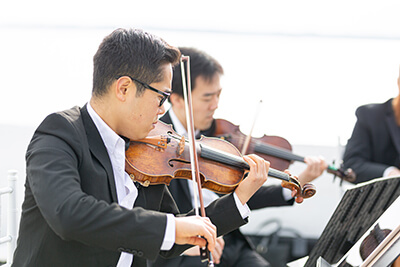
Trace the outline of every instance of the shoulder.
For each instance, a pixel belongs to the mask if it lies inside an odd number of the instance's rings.
[[[31,145],[34,143],[38,143],[42,147],[46,147],[60,142],[67,143],[70,145],[78,145],[84,139],[85,135],[85,129],[82,121],[81,108],[76,106],[70,109],[50,114],[43,121],[38,127],[35,132],[31,141]]]
[[[77,121],[81,116],[81,108],[77,106],[75,106],[69,109],[53,113],[47,116],[44,121],[45,122],[48,120],[65,120],[71,123],[73,123]]]
[[[55,125],[52,124],[69,124],[73,125],[79,123],[81,119],[81,108],[77,106],[73,107],[73,108],[66,110],[53,113],[47,116],[39,126],[38,128],[48,127],[53,129]]]
[[[389,100],[383,103],[374,103],[363,105],[357,108],[356,112],[356,116],[359,117],[365,117],[370,118],[376,116],[381,116],[385,113],[388,108],[390,109],[392,99],[389,99]]]

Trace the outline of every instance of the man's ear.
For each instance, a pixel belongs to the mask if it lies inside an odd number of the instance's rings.
[[[136,93],[136,86],[133,84],[132,80],[125,76],[124,76],[122,77],[121,77],[116,81],[114,91],[117,98],[119,100],[123,102],[126,100],[128,92],[129,93]]]
[[[399,75],[397,81],[398,86],[399,90],[399,96],[400,94],[400,66],[399,68]]]
[[[179,95],[175,93],[172,93],[169,98],[170,101],[172,106],[175,108],[179,109],[183,109],[185,108],[184,99]]]

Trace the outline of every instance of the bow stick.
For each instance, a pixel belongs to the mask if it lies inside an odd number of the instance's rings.
[[[252,126],[249,133],[246,138],[243,146],[241,151],[242,155],[246,155],[247,150],[250,143],[252,132],[254,128],[256,120],[260,111],[260,107],[262,102],[262,100],[260,100],[258,106],[253,122]]]
[[[180,62],[182,78],[183,88],[183,92],[185,103],[186,117],[188,137],[190,146],[190,154],[191,162],[192,180],[197,184],[200,206],[201,216],[206,217],[203,199],[201,188],[201,184],[199,166],[196,150],[194,128],[193,117],[193,113],[191,91],[190,68],[190,57],[182,55]],[[202,262],[208,261],[208,266],[210,267],[214,266],[211,253],[206,249],[200,248],[200,257]],[[194,188],[195,210],[196,215],[198,215],[198,206],[196,194]],[[187,82],[186,84],[184,64],[183,61],[186,61],[187,75]]]

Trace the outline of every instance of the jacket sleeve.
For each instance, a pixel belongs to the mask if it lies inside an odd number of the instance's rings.
[[[356,179],[355,183],[365,182],[374,178],[382,177],[385,169],[389,167],[389,165],[377,162],[373,160],[372,135],[374,134],[369,123],[369,122],[374,120],[373,116],[366,106],[361,106],[356,111],[357,120],[352,133],[351,137],[348,141],[343,158],[345,168],[352,168],[356,175]],[[384,118],[377,118],[382,120]]]
[[[26,154],[27,166],[27,185],[31,191],[37,207],[44,218],[49,227],[63,240],[74,240],[92,246],[114,251],[126,252],[141,251],[143,257],[153,259],[158,254],[164,235],[166,224],[166,215],[160,212],[146,210],[140,207],[129,210],[124,208],[115,203],[110,203],[86,193],[82,189],[80,169],[84,163],[83,154],[82,135],[71,124],[68,120],[60,116],[54,115],[47,118],[36,131]],[[107,186],[100,183],[100,178],[93,174],[92,181],[92,187]]]
[[[269,186],[262,186],[250,199],[247,204],[251,210],[259,209],[269,207],[285,206],[292,205],[294,202],[294,198],[288,201],[284,200],[282,192],[283,188],[279,185],[273,185]]]

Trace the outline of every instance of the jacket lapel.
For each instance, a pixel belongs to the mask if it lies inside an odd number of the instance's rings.
[[[107,173],[109,186],[111,190],[111,194],[113,202],[118,202],[117,194],[116,193],[116,189],[113,172],[111,162],[108,155],[106,148],[100,135],[98,131],[87,110],[87,104],[81,109],[82,119],[86,130],[87,138],[89,144],[89,148],[91,152],[94,156],[101,164]]]
[[[392,107],[391,101],[387,101],[385,107],[386,111],[385,112],[385,120],[388,127],[389,131],[390,134],[396,149],[399,155],[400,155],[400,128],[397,124],[396,121]]]

